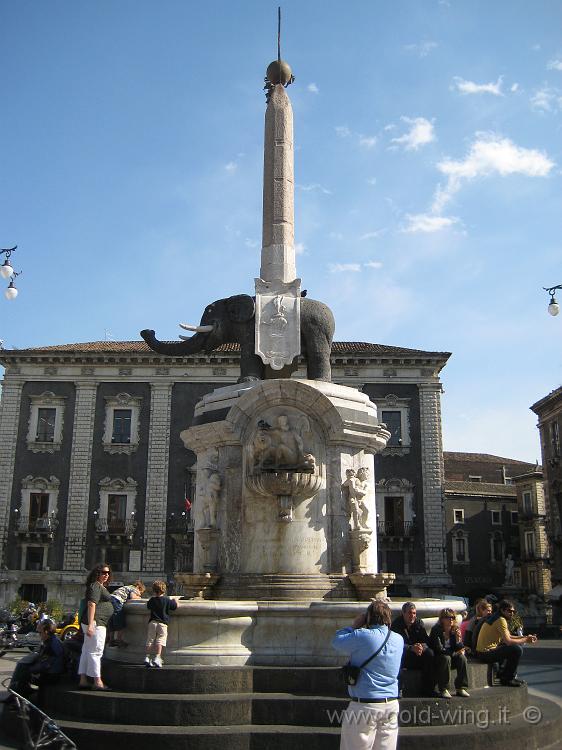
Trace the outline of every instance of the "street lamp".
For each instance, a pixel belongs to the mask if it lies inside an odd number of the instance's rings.
[[[10,255],[17,249],[17,245],[11,248],[0,249],[0,255],[5,255],[4,263],[0,267],[0,276],[5,279],[10,279],[9,285],[4,294],[7,300],[11,300],[17,298],[18,292],[14,282],[15,278],[21,274],[21,271],[16,273],[10,262]]]
[[[555,290],[562,290],[562,285],[557,285],[550,288],[542,288],[550,294],[550,301],[547,309],[550,315],[556,316],[560,313],[560,308],[555,298]]]

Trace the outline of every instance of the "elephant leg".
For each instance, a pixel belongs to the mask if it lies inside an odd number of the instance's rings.
[[[307,378],[311,380],[317,380],[331,382],[331,366],[330,359],[331,347],[328,342],[315,340],[315,341],[308,341],[306,347]]]
[[[241,383],[246,382],[258,381],[264,379],[264,365],[260,357],[255,354],[252,347],[251,349],[241,348],[240,371],[240,376],[237,382]]]

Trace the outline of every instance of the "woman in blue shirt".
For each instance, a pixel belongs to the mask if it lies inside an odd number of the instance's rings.
[[[355,618],[351,627],[338,630],[332,642],[335,649],[349,656],[351,665],[359,666],[382,647],[378,654],[361,669],[356,685],[347,687],[351,701],[343,716],[340,750],[370,750],[375,747],[379,750],[395,750],[398,736],[398,678],[404,645],[402,636],[390,631],[391,610],[383,600],[373,600],[366,611]]]

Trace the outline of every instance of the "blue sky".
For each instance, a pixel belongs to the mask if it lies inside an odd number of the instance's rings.
[[[442,374],[445,449],[493,453],[529,461],[540,457],[536,420],[528,406],[560,384],[562,319],[547,316],[544,286],[562,283],[562,4],[552,2],[427,0],[423,2],[290,0],[283,3],[283,57],[290,62],[297,80],[289,90],[294,107],[297,269],[310,296],[330,303],[337,320],[337,340],[359,340],[454,353]],[[102,0],[0,1],[0,246],[19,245],[11,260],[22,270],[17,301],[0,300],[0,336],[9,348],[105,339],[136,339],[141,328],[154,327],[161,338],[177,338],[177,321],[197,322],[206,303],[229,293],[251,292],[259,269],[264,98],[262,87],[266,65],[276,57],[276,1]]]

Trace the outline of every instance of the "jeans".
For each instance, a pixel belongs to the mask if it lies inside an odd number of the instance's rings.
[[[454,684],[456,690],[468,687],[467,661],[464,654],[455,653],[453,654],[436,654],[434,663],[435,679],[440,693],[449,686],[451,668],[457,671]]]
[[[522,647],[518,644],[501,645],[494,649],[483,652],[478,652],[477,656],[479,660],[485,663],[491,663],[495,662],[502,663],[505,659],[505,664],[500,675],[500,682],[507,682],[513,679],[517,672],[517,667],[523,652]]]
[[[402,668],[416,670],[421,670],[422,674],[422,693],[426,696],[431,696],[433,692],[434,680],[434,651],[427,647],[419,657],[413,651],[406,651],[403,656],[402,661]]]

